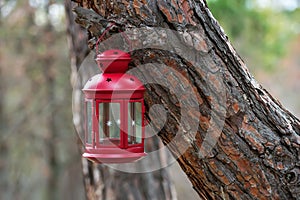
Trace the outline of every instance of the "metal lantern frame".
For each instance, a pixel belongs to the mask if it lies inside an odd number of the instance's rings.
[[[85,97],[85,136],[84,140],[85,146],[85,151],[83,156],[97,163],[123,163],[136,161],[147,154],[144,151],[144,146],[145,130],[144,126],[145,122],[144,115],[145,111],[144,100],[144,95],[145,89],[140,80],[136,77],[126,73],[129,63],[131,59],[129,54],[117,49],[113,49],[104,52],[98,55],[96,60],[103,73],[94,76],[88,80],[83,89]]]

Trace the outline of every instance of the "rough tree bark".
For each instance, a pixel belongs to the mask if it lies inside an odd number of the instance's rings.
[[[244,63],[235,51],[219,25],[213,17],[204,0],[97,0],[92,1],[74,0],[79,4],[75,10],[77,17],[76,22],[89,31],[89,47],[93,48],[97,39],[113,21],[116,26],[108,33],[112,35],[121,31],[129,31],[135,28],[144,28],[148,29],[160,27],[176,31],[175,36],[171,34],[149,34],[145,37],[145,31],[137,37],[144,38],[133,41],[133,45],[139,45],[145,48],[131,52],[133,59],[132,68],[138,65],[151,62],[163,64],[181,74],[173,73],[163,73],[150,67],[139,71],[139,77],[149,80],[158,77],[163,77],[168,83],[169,88],[184,88],[188,85],[193,85],[193,91],[196,95],[199,107],[192,107],[186,114],[190,120],[180,123],[181,117],[179,104],[174,95],[167,89],[157,84],[146,84],[147,94],[145,102],[149,108],[155,104],[162,104],[168,112],[167,119],[164,126],[158,134],[165,145],[169,144],[179,133],[182,140],[169,145],[171,151],[192,183],[194,188],[202,199],[300,199],[300,121],[288,111],[261,86],[254,79],[249,73]],[[147,47],[153,47],[153,41],[167,45],[169,51]],[[209,129],[216,130],[211,132],[211,140],[218,139],[215,145],[205,139]],[[195,58],[196,62],[190,62],[182,56],[186,51]],[[219,136],[216,123],[224,121]],[[183,96],[186,105],[192,104],[189,100],[189,96]],[[224,119],[222,121],[222,113],[213,111],[225,109]],[[191,130],[193,126],[197,126],[195,138]],[[183,154],[178,151],[183,146],[188,148]],[[199,125],[192,124],[195,118],[199,120]],[[186,48],[176,48],[178,44]],[[225,91],[225,96],[218,95]]]
[[[149,199],[153,200],[157,199],[176,200],[176,192],[167,169],[161,169],[155,172],[132,174],[114,170],[106,166],[95,164],[83,158],[82,159],[83,174],[87,200],[106,199],[114,200],[120,199],[124,200],[128,199],[143,200]],[[73,104],[74,124],[79,135],[83,135],[83,119],[77,116],[82,116],[84,111],[82,109],[80,99],[83,99],[83,95],[81,90],[86,81],[97,72],[92,67],[80,67],[84,61],[85,58],[89,57],[86,60],[94,62],[95,66],[94,58],[90,58],[89,51],[87,44],[87,39],[86,30],[75,23],[74,17],[72,11],[76,4],[66,0],[65,5],[67,20],[67,25],[68,41],[70,50],[71,64],[71,83],[73,87]],[[166,156],[162,155],[153,158],[153,162],[163,165],[166,160]],[[158,138],[151,141],[148,145],[155,149],[161,145]],[[82,151],[82,144],[79,138],[78,143]],[[138,166],[142,168],[144,166]]]

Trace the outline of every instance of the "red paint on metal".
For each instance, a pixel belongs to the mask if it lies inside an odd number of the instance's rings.
[[[96,60],[101,70],[103,70],[104,73],[124,73],[127,71],[128,67],[128,65],[131,60],[130,54],[127,53],[117,49],[111,49],[113,50],[108,50],[102,53],[103,54],[98,54]]]
[[[98,55],[96,60],[100,69],[104,72],[94,76],[88,80],[83,89],[86,102],[92,102],[90,116],[85,115],[85,152],[82,156],[98,163],[123,163],[136,161],[147,154],[144,151],[144,110],[144,95],[145,89],[141,81],[136,77],[132,75],[126,74],[126,70],[131,59],[128,53],[118,50],[109,50]],[[139,102],[142,109],[137,112],[141,112],[141,135],[142,137],[139,143],[129,144],[128,139],[133,137],[128,137],[128,124],[130,119],[128,119],[129,109],[128,110],[129,103]],[[117,115],[120,117],[118,122],[113,118],[113,123],[118,123],[117,130],[118,138],[116,139],[109,135],[109,128],[103,128],[109,117],[111,107],[101,110],[100,107],[106,105],[111,106],[111,103],[117,103],[120,109]],[[90,122],[90,129],[87,127]],[[85,107],[86,111],[88,109],[86,105]],[[88,141],[89,137],[92,141]]]

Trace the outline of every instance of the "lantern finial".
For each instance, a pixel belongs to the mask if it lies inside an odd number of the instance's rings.
[[[127,53],[123,51],[116,49],[110,49],[112,50],[108,50],[100,54],[98,54],[96,59],[98,66],[103,72],[104,73],[124,73],[127,71],[128,67],[128,65],[131,60],[130,54]]]

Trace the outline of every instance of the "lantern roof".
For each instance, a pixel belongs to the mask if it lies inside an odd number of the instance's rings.
[[[111,49],[113,50],[108,50],[98,55],[96,60],[98,64],[99,68],[103,70],[103,73],[94,76],[88,80],[83,89],[86,95],[96,95],[107,94],[111,94],[107,96],[98,96],[98,98],[141,98],[145,90],[142,82],[136,77],[130,74],[126,74],[126,70],[128,69],[128,65],[131,59],[129,54],[120,50],[116,49]],[[110,96],[115,93],[115,96]]]
[[[89,79],[85,85],[83,89],[83,91],[99,92],[104,91],[102,92],[126,91],[130,92],[139,90],[140,91],[144,91],[145,89],[142,82],[136,77],[132,75],[119,73],[109,73],[111,74],[105,73],[101,73],[103,74],[98,74]]]

